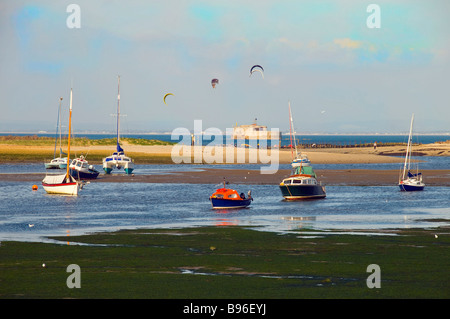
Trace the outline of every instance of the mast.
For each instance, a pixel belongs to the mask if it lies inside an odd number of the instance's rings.
[[[62,155],[62,147],[61,142],[62,144],[61,128],[61,118],[60,114],[61,110],[61,102],[63,99],[64,98],[60,97],[60,102],[58,115],[59,123],[59,127],[60,143],[60,158]],[[56,140],[55,143],[56,144]],[[56,145],[55,146],[56,149]]]
[[[414,114],[413,112],[411,120],[410,129],[408,140],[407,149],[403,171],[402,180],[405,178],[406,168],[408,165],[408,170],[410,169],[410,165],[411,149],[412,131],[414,118]]]
[[[298,153],[297,148],[295,134],[295,130],[293,122],[293,119],[291,111],[290,100],[289,102],[289,106],[290,124],[290,131],[291,133],[291,128],[292,126],[291,141],[291,149],[292,157],[294,158],[292,147],[292,139],[294,142],[295,156],[296,158]]]
[[[292,145],[292,118],[291,111],[290,100],[289,103],[289,116],[290,124],[289,122],[290,132],[290,138],[291,154],[292,160],[294,159]]]
[[[56,149],[57,141],[58,129],[58,125],[60,113],[61,105],[61,101],[60,101],[58,113],[57,119],[57,123],[56,126],[57,124],[55,135],[55,139],[54,154],[53,158],[56,158]]]
[[[71,125],[72,107],[72,89],[71,87],[70,95],[70,99],[69,116],[69,121],[68,140],[68,148],[67,161],[67,165],[66,178],[69,179],[70,173],[69,174],[70,160],[70,147],[71,129]]]
[[[118,98],[117,113],[117,152],[120,152],[120,146],[119,142],[120,138],[119,134],[120,130],[120,74],[118,77],[118,95],[117,100]]]

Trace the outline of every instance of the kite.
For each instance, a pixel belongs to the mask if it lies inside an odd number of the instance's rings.
[[[250,70],[250,76],[251,76],[253,72],[257,71],[261,73],[263,78],[264,78],[264,74],[263,72],[264,70],[262,66],[258,65],[254,65]]]
[[[167,103],[166,104],[165,100],[168,95],[175,95],[171,93],[167,93],[164,97],[163,100],[166,105]]]

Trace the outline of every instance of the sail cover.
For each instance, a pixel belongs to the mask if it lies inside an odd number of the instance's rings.
[[[118,141],[117,144],[117,151],[118,153],[123,152],[125,151],[121,148],[121,147]]]

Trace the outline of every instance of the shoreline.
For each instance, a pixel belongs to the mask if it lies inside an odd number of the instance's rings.
[[[259,185],[278,185],[284,177],[289,176],[291,170],[279,170],[274,174],[262,174],[257,170],[236,169],[204,168],[199,167],[199,170],[191,171],[156,174],[134,174],[130,175],[122,174],[100,174],[98,178],[89,182],[94,183],[172,183],[195,184],[218,184],[222,182],[224,177],[230,184]],[[338,169],[336,170],[315,170],[319,182],[326,186],[337,186],[341,185],[350,186],[397,186],[399,170],[343,169]],[[450,187],[450,169],[447,170],[421,170],[424,177],[424,181],[427,186],[439,186]],[[0,173],[0,181],[13,182],[23,182],[40,184],[41,180],[45,177],[45,173]]]
[[[136,164],[164,164],[173,163],[177,160],[183,163],[198,161],[209,164],[233,163],[241,164],[246,163],[267,163],[267,159],[273,162],[277,159],[280,164],[289,164],[292,159],[292,151],[288,149],[263,150],[260,154],[257,149],[251,149],[228,147],[215,147],[211,146],[201,147],[187,147],[183,150],[178,145],[135,145],[123,143],[126,155],[130,156]],[[400,163],[404,161],[406,146],[380,146],[375,149],[371,147],[339,148],[317,148],[301,149],[302,154],[306,154],[312,163],[317,164]],[[46,162],[53,158],[54,146],[0,144],[0,164],[13,163]],[[71,158],[84,154],[90,164],[101,164],[104,157],[111,155],[114,150],[114,146],[100,145],[87,147],[77,146],[71,147]],[[413,155],[422,156],[450,156],[450,142],[420,145],[413,148]],[[172,149],[177,146],[179,152],[173,151],[177,154],[172,157]],[[224,154],[216,156],[215,152]],[[207,160],[215,160],[212,163]]]

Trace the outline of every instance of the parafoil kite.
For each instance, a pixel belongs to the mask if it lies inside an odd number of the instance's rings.
[[[253,72],[257,71],[261,73],[263,78],[264,78],[264,74],[263,72],[264,70],[262,66],[258,65],[254,65],[250,70],[250,76],[251,76]]]
[[[167,95],[166,93],[163,99],[164,103],[167,104],[166,101],[165,102],[167,96],[170,95],[175,95],[171,93],[167,93]]]
[[[219,83],[219,80],[215,78],[211,80],[211,84],[214,89],[216,85],[217,84]]]

